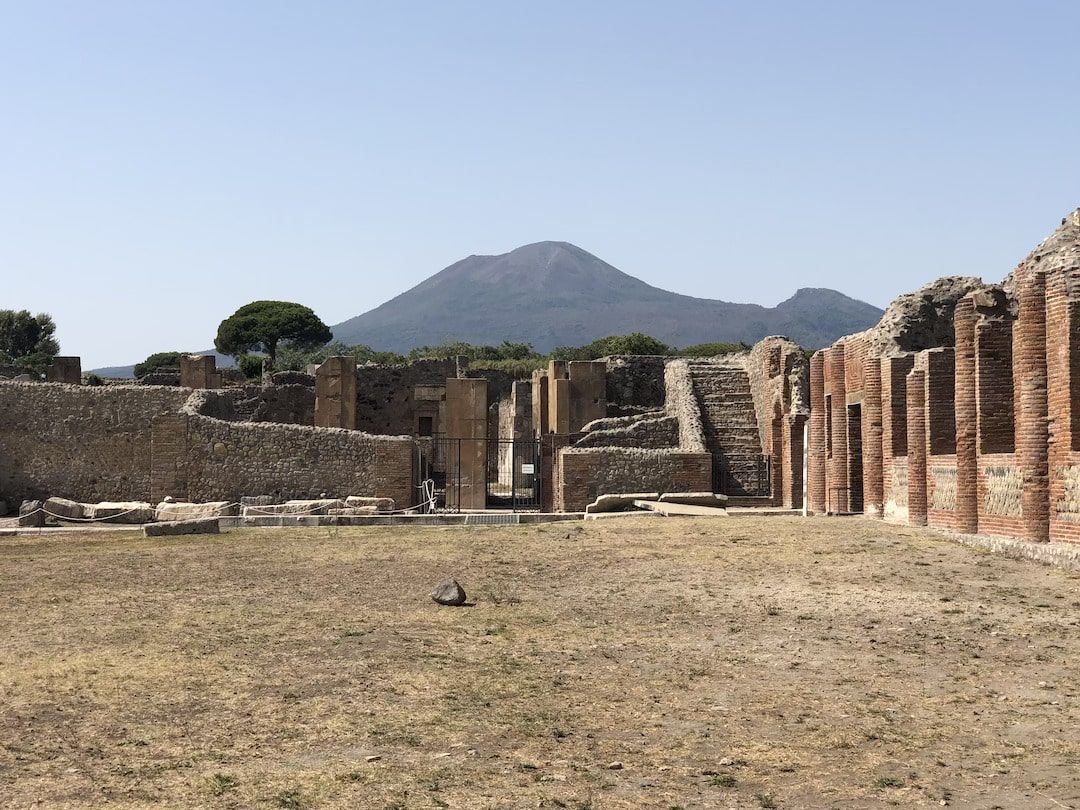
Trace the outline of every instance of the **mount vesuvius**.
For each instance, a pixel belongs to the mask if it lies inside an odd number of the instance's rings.
[[[335,338],[351,345],[364,344],[380,349],[403,352],[415,347],[459,340],[476,344],[498,344],[505,340],[530,343],[544,353],[558,346],[580,346],[607,335],[643,332],[677,347],[722,340],[752,343],[770,334],[784,334],[807,348],[826,346],[841,336],[873,326],[883,314],[879,308],[829,289],[805,288],[773,308],[698,298],[661,290],[623,272],[573,244],[549,241],[525,245],[503,255],[466,257],[377,308],[332,327]]]

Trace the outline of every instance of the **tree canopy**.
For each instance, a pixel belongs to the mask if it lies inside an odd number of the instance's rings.
[[[51,316],[44,313],[33,315],[28,310],[0,310],[0,362],[14,363],[37,368],[47,366],[59,351],[59,344],[55,337],[55,324]]]
[[[159,352],[150,355],[143,361],[134,365],[134,377],[141,378],[150,373],[165,368],[178,368],[183,352],[173,351]]]
[[[276,360],[279,344],[301,350],[313,350],[329,342],[333,338],[330,329],[310,308],[297,303],[277,301],[255,301],[244,306],[220,323],[215,341],[217,351],[235,357],[257,351],[266,354],[272,368]]]

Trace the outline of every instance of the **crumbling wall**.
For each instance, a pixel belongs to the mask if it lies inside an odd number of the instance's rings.
[[[651,418],[645,417],[624,417],[620,419],[608,419],[598,420],[585,426],[585,435],[575,443],[574,447],[632,447],[657,449],[662,448],[677,448],[679,444],[679,420],[672,416],[657,415]]]
[[[609,415],[621,415],[626,408],[639,408],[650,409],[663,407],[665,400],[664,369],[669,358],[662,356],[635,355],[617,355],[603,358],[607,365],[607,399]]]
[[[664,371],[665,399],[664,407],[667,414],[678,420],[679,432],[678,446],[682,450],[693,453],[706,453],[705,435],[699,406],[695,395],[688,360],[673,360],[666,364]]]

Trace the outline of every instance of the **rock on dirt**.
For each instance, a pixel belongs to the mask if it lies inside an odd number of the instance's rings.
[[[438,604],[450,606],[460,606],[464,604],[467,598],[465,590],[462,587],[455,579],[448,579],[438,584],[431,594],[431,598]]]

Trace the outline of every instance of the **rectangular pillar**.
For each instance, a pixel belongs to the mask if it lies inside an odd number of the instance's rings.
[[[485,378],[459,378],[447,380],[446,393],[447,479],[447,506],[467,510],[481,510],[486,508],[487,478],[488,382]]]
[[[216,358],[212,355],[199,356],[189,355],[182,355],[180,359],[180,386],[195,389],[215,389],[221,387],[221,374],[216,368]]]
[[[80,385],[82,381],[81,358],[77,356],[55,356],[46,372],[46,381],[75,385]]]
[[[828,469],[827,499],[829,511],[835,513],[845,513],[849,511],[849,498],[850,492],[849,475],[847,410],[846,395],[846,372],[844,343],[838,343],[827,351],[826,359],[827,367],[826,371],[831,401],[831,440],[832,455]]]
[[[357,379],[355,358],[348,356],[334,356],[328,358],[317,367],[315,377],[315,401],[314,424],[318,427],[341,428],[355,430],[357,425]]]
[[[579,432],[588,422],[607,417],[607,364],[603,361],[573,361],[568,363],[568,377],[570,381],[570,432]]]

